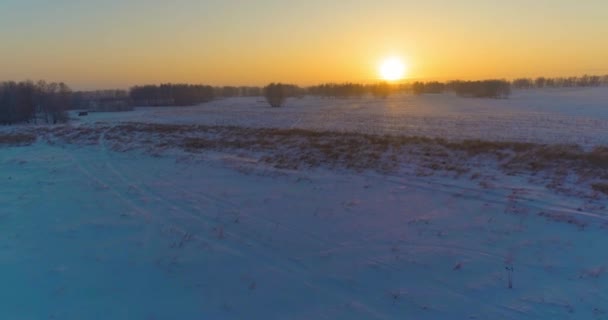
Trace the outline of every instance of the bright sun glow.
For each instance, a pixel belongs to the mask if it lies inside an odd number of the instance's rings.
[[[394,81],[403,79],[406,74],[406,66],[401,59],[397,58],[388,58],[382,62],[379,69],[380,75],[383,80],[390,81]]]

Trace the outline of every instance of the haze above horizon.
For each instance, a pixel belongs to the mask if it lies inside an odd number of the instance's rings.
[[[137,84],[167,82],[205,83],[215,85],[262,85],[276,80],[304,85],[326,82],[371,82],[379,79],[378,66],[386,57],[398,57],[407,63],[407,78],[436,80],[534,76],[560,76],[608,73],[608,18],[608,2],[599,0],[573,1],[558,0],[510,1],[485,0],[451,1],[428,0],[424,2],[381,0],[364,3],[352,0],[328,3],[320,0],[293,2],[266,0],[253,1],[177,0],[170,3],[157,0],[130,0],[82,1],[68,0],[42,1],[3,0],[0,4],[0,80],[46,79],[52,81],[63,81],[78,89],[123,88]]]

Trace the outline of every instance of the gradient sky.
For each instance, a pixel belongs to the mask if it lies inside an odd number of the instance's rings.
[[[467,79],[497,77],[511,78],[522,76],[561,76],[608,73],[608,0],[444,0],[409,0],[341,1],[313,0],[302,1],[244,0],[106,0],[102,1],[72,0],[0,0],[0,80],[42,79],[66,82],[76,89],[109,88],[125,88],[137,83],[192,82],[219,85],[259,85],[274,81],[292,82],[304,85],[330,81],[373,81],[378,77],[377,66],[385,56],[401,56],[410,66],[409,77],[417,79]]]

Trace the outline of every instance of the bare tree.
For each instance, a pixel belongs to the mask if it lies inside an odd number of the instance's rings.
[[[288,97],[287,86],[281,83],[272,83],[264,88],[264,95],[266,99],[271,106],[271,107],[276,108],[281,107],[287,98]]]

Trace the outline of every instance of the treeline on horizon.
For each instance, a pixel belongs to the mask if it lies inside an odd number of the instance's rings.
[[[382,82],[372,84],[350,83],[328,83],[306,87],[282,83],[273,83],[265,87],[237,87],[233,86],[215,87],[203,85],[171,84],[136,86],[122,94],[129,97],[134,105],[161,106],[173,105],[178,106],[189,105],[207,102],[218,98],[264,96],[269,95],[291,97],[301,97],[306,95],[330,98],[354,98],[368,96],[383,98],[393,94],[405,93],[422,94],[435,94],[447,92],[452,92],[465,97],[494,98],[507,98],[513,89],[553,88],[568,87],[587,87],[608,85],[608,75],[602,76],[595,76],[585,75],[580,77],[550,78],[541,77],[537,78],[521,78],[510,81],[502,80],[463,81],[459,80],[443,82],[435,81],[394,84]]]
[[[581,87],[595,87],[604,85],[608,85],[608,75],[601,76],[593,75],[584,75],[580,77],[565,77],[551,78],[539,77],[534,79],[528,78],[522,78],[514,79],[511,83],[513,88],[520,89],[545,88]]]
[[[167,84],[134,86],[129,90],[72,91],[66,84],[59,82],[31,81],[13,82],[15,81],[0,82],[0,124],[27,123],[44,123],[53,124],[67,120],[67,109],[87,109],[93,111],[123,111],[132,110],[134,106],[187,106],[208,102],[219,98],[242,97],[259,97],[264,96],[271,106],[279,108],[288,97],[317,96],[327,98],[358,98],[366,96],[385,98],[392,94],[408,93],[413,94],[437,94],[447,92],[453,92],[461,96],[479,98],[508,98],[512,89],[586,87],[608,86],[608,75],[603,76],[585,75],[580,77],[536,78],[521,78],[512,80],[454,81],[441,82],[435,81],[394,84],[383,82],[372,84],[348,83],[328,83],[306,87],[301,87],[291,84],[273,83],[265,87],[245,86],[225,86],[221,87],[206,85],[184,84]]]
[[[68,119],[66,110],[71,106],[72,92],[70,88],[64,83],[39,81],[35,83],[31,81],[14,82],[14,81],[0,82],[0,124],[31,123],[39,123],[54,124],[65,121]]]

